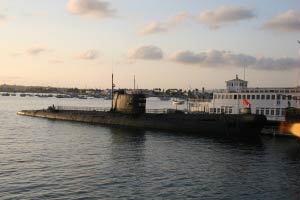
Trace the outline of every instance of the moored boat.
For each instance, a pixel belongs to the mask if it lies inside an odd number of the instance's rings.
[[[266,116],[268,120],[273,121],[284,121],[285,119],[286,108],[291,107],[300,108],[300,102],[299,87],[281,88],[252,87],[253,88],[248,87],[248,81],[240,79],[237,75],[236,78],[228,81],[226,81],[226,89],[221,89],[213,90],[210,99],[195,99],[189,101],[189,105],[191,111],[221,114],[221,113],[230,115],[231,114],[239,114],[241,109],[251,106],[251,110],[252,114],[257,114]]]
[[[151,129],[157,129],[173,131],[177,131],[197,134],[222,135],[253,136],[258,136],[266,120],[266,119],[263,115],[241,114],[232,115],[216,114],[187,114],[182,112],[162,113],[146,113],[146,99],[144,94],[127,94],[123,92],[116,92],[113,99],[112,108],[108,111],[99,111],[95,108],[88,110],[66,109],[62,109],[52,106],[47,109],[39,110],[26,110],[18,112],[19,115],[61,120],[75,121],[82,122],[106,125],[113,125]]]
[[[183,105],[185,102],[185,100],[180,100],[174,99],[176,100],[172,100],[172,104],[175,105]]]

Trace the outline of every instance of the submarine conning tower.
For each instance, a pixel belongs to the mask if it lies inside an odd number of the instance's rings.
[[[128,94],[123,90],[118,90],[120,91],[115,91],[113,97],[112,111],[123,113],[134,114],[144,114],[146,110],[146,98],[144,94],[140,93],[136,93]]]

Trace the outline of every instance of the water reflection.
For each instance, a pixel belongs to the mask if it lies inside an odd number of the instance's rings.
[[[119,165],[125,164],[126,165],[129,163],[136,166],[139,166],[139,162],[143,162],[145,155],[144,156],[145,146],[145,142],[146,140],[145,131],[141,129],[138,129],[114,127],[110,129],[111,133],[111,155],[112,161],[115,161],[119,163],[113,163]]]
[[[118,127],[111,127],[110,129],[111,133],[112,145],[130,144],[128,145],[133,146],[139,147],[144,145],[145,140],[145,132],[147,132],[143,129],[130,128]]]
[[[116,189],[110,191],[110,196],[127,199],[132,198],[132,196],[140,196],[146,193],[146,188],[143,186],[146,180],[145,175],[145,171],[147,163],[145,160],[145,142],[146,140],[145,131],[141,129],[124,128],[116,127],[110,127],[111,139],[111,144],[110,148],[111,150],[110,157],[109,161],[110,165],[107,170],[109,179],[108,178],[108,182]]]

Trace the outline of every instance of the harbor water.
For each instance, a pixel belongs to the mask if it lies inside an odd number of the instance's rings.
[[[0,96],[0,170],[0,199],[300,199],[300,143],[294,138],[283,138],[263,137],[255,140],[191,135],[180,133],[113,127],[19,116],[15,113],[21,110],[46,108],[50,105],[85,106],[95,106],[106,107],[110,106],[110,101],[101,99],[68,99],[25,97],[8,97]],[[147,100],[148,108],[159,108],[172,107],[171,101],[161,101],[155,98],[151,98]]]

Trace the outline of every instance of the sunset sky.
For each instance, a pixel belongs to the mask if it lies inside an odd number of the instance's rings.
[[[104,89],[110,87],[111,72],[114,71],[116,86],[130,88],[133,84],[133,76],[136,76],[138,88],[200,88],[204,87],[209,89],[225,87],[225,81],[234,78],[236,73],[243,79],[244,66],[246,70],[246,77],[251,87],[278,87],[295,86],[300,83],[300,44],[296,41],[300,39],[300,0],[217,0],[35,0],[0,0],[0,29],[1,33],[0,58],[0,83],[65,87],[96,88]]]

